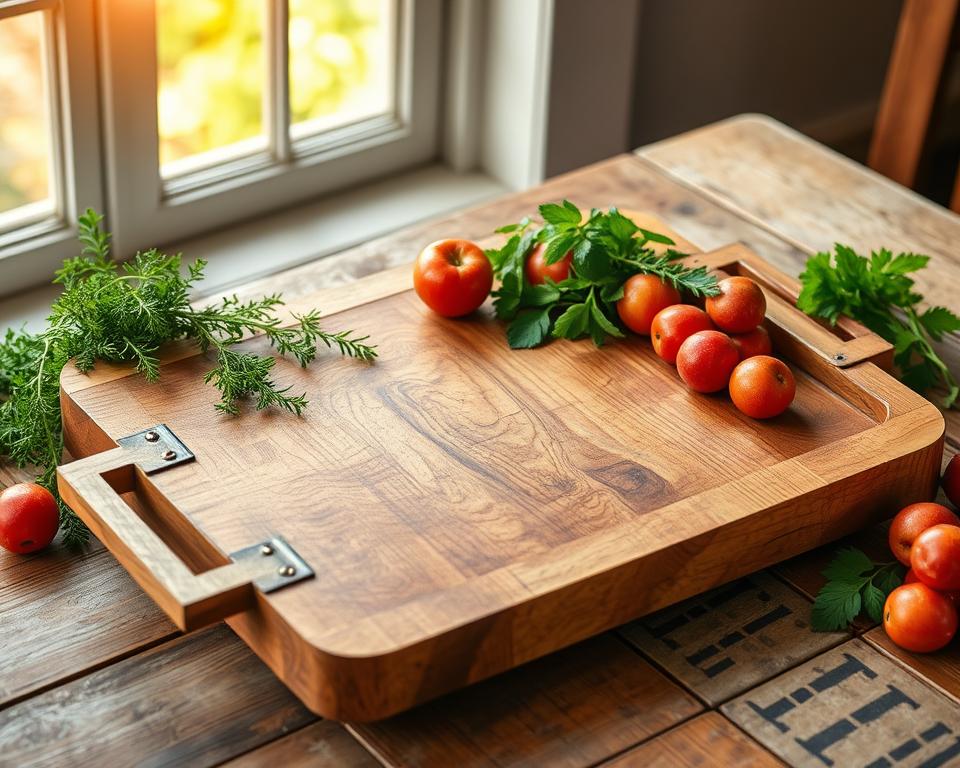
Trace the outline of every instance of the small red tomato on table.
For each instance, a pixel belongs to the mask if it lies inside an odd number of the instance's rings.
[[[489,261],[481,248],[472,242],[461,239],[447,239],[431,243],[419,255],[414,266],[414,286],[417,294],[426,305],[439,314],[446,317],[458,317],[469,314],[479,308],[489,295],[493,282],[493,272]]]
[[[939,591],[947,591],[960,590],[960,526],[940,523],[929,528],[918,535],[913,543],[910,553],[910,565],[919,581]]]
[[[960,453],[953,456],[947,466],[942,479],[942,486],[945,494],[952,504],[960,508]]]
[[[46,489],[33,483],[21,483],[9,487],[0,494],[0,546],[16,554],[26,554],[41,550],[52,542],[59,528],[59,510],[53,495]]]
[[[900,562],[909,567],[911,562],[911,549],[917,537],[926,530],[938,524],[960,525],[960,518],[945,506],[930,502],[918,502],[904,507],[894,518],[888,531],[888,542],[892,553]]]
[[[956,608],[949,598],[922,583],[911,583],[895,588],[886,599],[883,612],[883,626],[890,639],[899,646],[907,650],[920,653],[932,652],[941,649],[951,641],[957,630],[958,617]]]

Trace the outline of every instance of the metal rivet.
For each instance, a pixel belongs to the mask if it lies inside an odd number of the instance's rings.
[[[160,435],[155,431],[147,431],[144,436],[147,442],[158,442]]]
[[[273,554],[274,550],[272,546],[268,543],[261,545],[260,551],[263,556],[269,556]]]
[[[172,450],[167,450],[160,457],[165,461],[170,461],[174,460],[177,456],[176,452]]]
[[[296,573],[296,569],[291,565],[285,565],[278,567],[277,572],[280,575],[286,577],[293,577]]]
[[[842,362],[846,360],[846,355],[842,353],[835,354],[833,359],[837,362]]]

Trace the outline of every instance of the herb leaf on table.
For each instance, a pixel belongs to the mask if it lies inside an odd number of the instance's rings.
[[[840,550],[823,573],[828,581],[817,595],[812,610],[811,626],[816,631],[834,631],[844,629],[864,611],[875,622],[881,622],[883,606],[889,593],[901,584],[905,569],[898,562],[876,563],[860,549],[849,547]]]
[[[940,385],[948,391],[942,402],[944,408],[952,408],[960,397],[960,384],[936,352],[931,342],[939,342],[948,334],[960,331],[960,317],[948,308],[936,306],[921,312],[918,307],[923,297],[914,290],[914,281],[909,275],[927,266],[930,257],[911,253],[894,254],[886,249],[872,252],[869,258],[860,255],[848,246],[836,244],[834,253],[821,252],[810,258],[800,278],[803,286],[796,305],[808,315],[822,318],[834,325],[841,314],[854,318],[894,345],[894,358],[903,382],[920,394],[924,394]]]
[[[559,203],[545,203],[538,208],[544,225],[537,227],[530,218],[498,228],[496,232],[510,235],[502,248],[485,251],[501,286],[493,293],[497,317],[510,322],[507,332],[508,343],[514,349],[535,347],[554,337],[573,339],[589,336],[599,348],[609,336],[623,337],[615,305],[623,295],[623,283],[634,274],[652,274],[695,297],[715,295],[718,291],[716,278],[703,267],[691,268],[678,260],[684,255],[671,248],[661,253],[652,244],[674,246],[674,241],[664,235],[643,229],[615,208],[604,211],[593,209],[585,220],[580,210],[567,199]],[[563,281],[531,285],[525,275],[526,259],[537,244],[543,244],[545,264],[554,264],[572,252],[572,274]]]
[[[215,356],[214,366],[204,378],[221,392],[218,409],[228,414],[239,414],[239,401],[249,398],[257,409],[274,406],[299,414],[308,404],[305,396],[277,386],[270,376],[276,358],[235,350],[234,346],[248,335],[263,334],[281,356],[292,356],[304,367],[316,359],[319,343],[352,357],[371,361],[377,349],[349,331],[330,333],[322,330],[317,311],[294,317],[295,323],[285,328],[276,312],[283,302],[278,294],[245,303],[231,296],[212,306],[192,308],[189,292],[203,277],[204,262],[196,261],[181,275],[181,258],[152,249],[137,254],[129,263],[117,263],[110,257],[110,235],[101,228],[102,217],[88,209],[79,219],[79,238],[84,247],[80,256],[66,261],[53,280],[64,288],[52,306],[47,328],[39,333],[9,330],[0,341],[0,453],[21,468],[31,467],[37,472],[37,482],[55,494],[60,505],[60,519],[66,545],[82,544],[88,536],[84,524],[58,499],[55,469],[62,459],[63,443],[58,383],[62,369],[71,358],[80,371],[90,371],[98,361],[133,362],[144,377],[152,382],[160,376],[159,348],[167,342],[187,338]]]

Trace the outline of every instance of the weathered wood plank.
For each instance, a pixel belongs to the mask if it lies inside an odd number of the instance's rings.
[[[676,686],[613,635],[607,634],[527,665],[473,687],[382,722],[353,726],[352,731],[390,765],[411,768],[418,766],[551,766],[557,768],[593,765],[697,713],[702,708],[691,695]]]
[[[86,555],[75,555],[58,548],[27,558],[0,552],[0,670],[0,706],[62,681],[174,636],[177,630],[147,595],[143,593],[111,555],[97,544]]]
[[[708,766],[767,768],[784,765],[779,760],[717,712],[708,712],[681,725],[604,764],[604,768],[704,768]]]
[[[229,629],[221,625],[196,634],[180,638],[0,711],[0,761],[12,766],[37,766],[90,765],[209,766],[227,760],[312,722],[314,718]]]
[[[878,766],[905,768],[909,766],[955,764],[960,756],[960,721],[957,704],[914,677],[910,672],[859,640],[853,640],[786,673],[723,706],[722,712],[768,749],[792,765]]]
[[[814,633],[809,630],[810,602],[767,573],[761,572],[716,589],[639,620],[619,630],[624,637],[709,704],[716,705],[849,638],[848,632]]]
[[[378,768],[381,764],[341,725],[332,721],[319,721],[225,763],[223,768],[338,768]]]

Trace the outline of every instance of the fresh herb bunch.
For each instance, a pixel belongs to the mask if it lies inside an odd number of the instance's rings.
[[[851,547],[840,550],[830,564],[823,572],[828,581],[817,595],[813,606],[811,624],[814,631],[832,631],[844,629],[864,610],[873,621],[881,623],[883,609],[887,596],[897,587],[901,585],[905,570],[899,562],[876,563],[860,549]]]
[[[693,296],[709,296],[718,293],[716,278],[703,267],[690,268],[677,261],[683,255],[672,248],[658,254],[650,244],[675,245],[669,237],[641,228],[615,208],[605,212],[594,208],[585,222],[580,210],[567,199],[560,204],[550,203],[538,207],[545,225],[536,228],[529,217],[495,231],[511,235],[504,247],[485,251],[501,286],[493,293],[496,316],[511,322],[506,333],[511,348],[537,347],[551,336],[575,340],[588,334],[599,348],[608,336],[623,337],[615,305],[623,296],[623,283],[633,275],[642,273],[655,275]],[[572,274],[558,284],[549,279],[542,285],[531,285],[525,276],[525,261],[538,242],[544,244],[544,258],[548,265],[559,261],[572,251]]]
[[[245,303],[232,296],[206,308],[191,308],[189,292],[203,276],[204,261],[197,261],[181,276],[181,256],[168,256],[154,249],[139,253],[128,263],[118,264],[110,258],[110,235],[101,229],[102,217],[88,209],[79,219],[79,237],[83,245],[82,255],[66,261],[53,280],[64,287],[61,295],[52,306],[47,329],[38,334],[8,330],[0,343],[0,456],[6,456],[18,466],[36,468],[38,483],[53,492],[58,499],[65,545],[82,544],[88,536],[84,524],[60,501],[56,487],[56,468],[62,459],[63,443],[59,397],[59,379],[62,368],[72,358],[79,371],[90,371],[98,360],[113,362],[132,361],[147,380],[156,380],[161,372],[157,352],[164,343],[179,339],[194,339],[204,352],[213,352],[217,361],[204,380],[218,388],[222,397],[216,407],[227,414],[239,414],[239,401],[251,397],[258,410],[273,405],[300,415],[307,402],[305,396],[279,387],[269,378],[276,359],[233,349],[247,334],[263,334],[281,355],[291,355],[304,367],[316,358],[319,342],[344,354],[365,360],[376,358],[376,349],[350,332],[330,333],[321,330],[317,311],[294,317],[297,324],[282,328],[275,311],[283,302],[278,294]]]
[[[834,254],[822,252],[809,259],[801,276],[802,288],[797,304],[803,312],[835,323],[839,315],[844,314],[854,318],[894,345],[894,359],[904,383],[922,395],[939,384],[948,390],[942,406],[948,409],[957,403],[960,390],[957,380],[933,348],[931,341],[941,341],[946,335],[960,330],[960,317],[945,307],[935,306],[920,312],[918,306],[923,297],[913,290],[914,282],[908,275],[926,267],[929,256],[910,253],[893,254],[887,248],[872,252],[869,258],[859,255],[850,247],[837,243]]]

